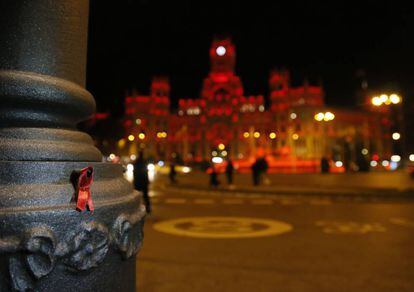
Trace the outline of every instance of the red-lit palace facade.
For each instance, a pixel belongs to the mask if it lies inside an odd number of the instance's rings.
[[[324,103],[324,92],[322,86],[313,86],[306,83],[299,87],[290,87],[289,71],[270,71],[268,106],[263,95],[245,95],[240,77],[235,73],[236,58],[235,45],[228,39],[213,41],[210,51],[211,69],[209,74],[204,80],[200,97],[195,99],[179,99],[178,110],[170,111],[170,86],[168,78],[158,77],[153,79],[149,95],[128,95],[125,100],[126,110],[124,123],[125,131],[125,138],[118,142],[118,153],[124,155],[136,155],[140,149],[144,149],[146,155],[155,160],[165,160],[178,159],[187,163],[205,161],[210,161],[213,157],[230,158],[238,162],[240,167],[248,167],[255,158],[265,155],[273,169],[290,170],[317,171],[322,155],[337,161],[355,161],[362,151],[368,160],[378,157],[389,157],[391,153],[390,131],[386,113],[376,112],[366,107],[352,110],[326,107]]]

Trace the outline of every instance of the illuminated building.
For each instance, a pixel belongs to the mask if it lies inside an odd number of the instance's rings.
[[[126,138],[130,135],[137,137],[142,134],[143,139],[134,139],[118,150],[126,155],[135,155],[140,148],[145,149],[146,153],[155,160],[169,160],[173,158],[188,162],[210,161],[213,156],[230,157],[242,167],[248,167],[256,157],[266,155],[272,168],[282,171],[317,171],[321,157],[326,156],[347,166],[357,158],[363,148],[367,161],[374,157],[390,157],[391,135],[387,113],[368,108],[351,109],[329,108],[324,105],[324,88],[306,83],[298,87],[291,87],[289,71],[283,70],[270,72],[268,106],[263,95],[248,95],[244,93],[242,81],[235,72],[236,58],[235,45],[228,39],[213,41],[210,51],[211,70],[203,83],[200,97],[195,99],[179,99],[177,112],[171,112],[169,100],[170,86],[168,79],[159,77],[153,79],[150,94],[146,96],[127,96],[125,101],[126,109],[124,124]]]

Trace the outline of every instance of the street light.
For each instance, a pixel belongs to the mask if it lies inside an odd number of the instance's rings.
[[[400,139],[401,138],[401,134],[397,132],[394,132],[392,135],[392,139],[396,141]]]
[[[321,113],[315,114],[314,119],[317,121],[322,121],[324,118],[324,113],[320,112]]]
[[[401,101],[401,97],[396,94],[391,94],[389,98],[389,100],[390,100],[392,104],[399,104]]]
[[[378,107],[384,104],[386,105],[397,104],[401,103],[402,102],[402,98],[398,95],[394,93],[388,96],[387,94],[382,94],[379,96],[374,96],[371,100],[371,104]]]
[[[326,112],[324,117],[324,121],[330,121],[334,119],[335,117],[335,115],[331,112]]]
[[[315,113],[314,119],[319,122],[321,121],[325,121],[326,122],[331,121],[335,119],[335,115],[333,113],[328,111],[329,112],[322,113],[324,112],[320,112],[316,114]]]

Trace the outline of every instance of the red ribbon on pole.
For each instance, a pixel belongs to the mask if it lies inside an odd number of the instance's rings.
[[[76,208],[80,211],[84,211],[87,207],[89,211],[93,212],[94,208],[92,199],[91,194],[90,187],[93,181],[93,173],[94,171],[92,166],[87,166],[89,167],[83,168],[80,172],[80,174],[78,179],[77,190],[78,193],[77,198],[77,203]]]

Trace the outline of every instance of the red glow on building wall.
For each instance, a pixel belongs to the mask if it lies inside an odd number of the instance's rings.
[[[235,73],[236,59],[236,48],[230,39],[214,40],[209,51],[211,65],[210,72],[203,81],[200,97],[193,99],[178,99],[178,110],[171,112],[169,99],[171,90],[168,78],[156,76],[152,81],[149,95],[128,94],[125,100],[125,136],[134,135],[145,130],[145,142],[138,139],[134,140],[128,149],[129,154],[136,154],[139,149],[144,147],[150,156],[156,159],[170,160],[172,156],[179,157],[184,161],[209,160],[214,155],[229,157],[243,165],[244,161],[250,161],[259,156],[267,156],[272,163],[281,167],[292,165],[314,168],[322,156],[343,157],[348,143],[369,145],[370,151],[381,152],[382,156],[389,155],[389,146],[383,139],[385,133],[390,132],[386,126],[382,130],[377,126],[380,120],[383,125],[385,117],[379,119],[378,112],[337,109],[328,109],[324,103],[324,91],[322,87],[310,84],[306,81],[300,86],[292,87],[290,83],[290,73],[286,70],[274,70],[270,72],[268,81],[269,93],[266,99],[263,94],[245,95],[243,85],[239,76]],[[315,113],[335,111],[335,122],[327,123],[314,121]],[[217,150],[219,144],[224,144],[225,150]]]

